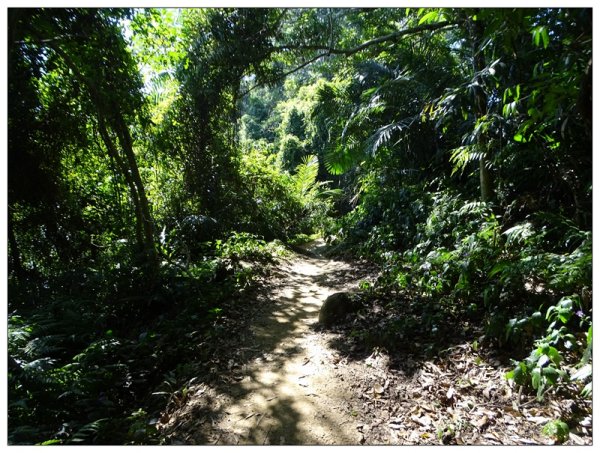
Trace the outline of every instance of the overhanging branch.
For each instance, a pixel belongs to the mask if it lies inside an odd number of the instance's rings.
[[[298,66],[283,73],[274,78],[261,82],[257,83],[241,94],[241,98],[260,86],[276,82],[300,70],[319,59],[327,56],[334,55],[350,56],[360,52],[370,47],[383,43],[396,40],[405,36],[412,35],[428,31],[436,31],[455,26],[460,23],[457,21],[444,21],[432,24],[425,24],[391,33],[380,37],[374,38],[359,45],[348,49],[343,49],[335,48],[330,44],[329,46],[296,44],[288,44],[279,46],[275,46],[270,49],[272,53],[284,51],[302,50],[311,51],[319,51],[320,53],[304,62]]]
[[[457,21],[445,21],[432,24],[425,24],[391,33],[380,37],[374,38],[350,49],[340,49],[329,46],[296,44],[291,44],[274,47],[273,51],[296,50],[311,50],[326,51],[328,54],[349,56],[362,51],[372,46],[389,41],[393,41],[402,37],[428,31],[435,31],[454,26],[460,23]]]
[[[317,60],[330,54],[328,52],[324,52],[319,54],[312,58],[304,62],[300,65],[292,69],[281,74],[274,78],[261,82],[257,83],[241,94],[242,98],[258,87],[267,84],[271,84],[283,79],[288,76],[298,71],[312,63]]]

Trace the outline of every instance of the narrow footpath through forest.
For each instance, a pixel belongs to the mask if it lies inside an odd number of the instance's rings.
[[[230,354],[215,360],[220,364],[210,378],[201,377],[163,412],[159,426],[167,443],[182,445],[396,445],[425,444],[505,445],[552,444],[552,440],[540,435],[540,427],[553,417],[571,415],[577,410],[577,402],[557,400],[548,405],[538,404],[533,399],[522,400],[503,377],[507,369],[496,359],[479,354],[468,343],[452,345],[442,357],[431,360],[406,354],[393,358],[384,350],[377,348],[359,358],[352,350],[340,346],[349,336],[340,329],[324,330],[317,321],[320,307],[329,295],[339,291],[356,290],[358,282],[377,278],[373,268],[366,265],[326,259],[318,252],[324,248],[321,242],[279,264],[265,290],[258,295],[255,315],[238,338],[231,338]],[[592,440],[584,425],[567,444],[588,444]]]
[[[204,385],[196,387],[188,403],[166,426],[166,431],[181,433],[175,425],[185,419],[194,431],[185,430],[188,438],[179,440],[188,443],[193,437],[200,443],[237,445],[242,444],[264,445],[273,444],[359,444],[360,434],[356,428],[355,412],[351,406],[353,397],[339,370],[340,354],[328,347],[328,334],[316,329],[319,310],[324,300],[332,293],[354,287],[364,275],[352,268],[348,263],[326,259],[318,254],[318,246],[307,252],[313,256],[297,255],[281,267],[268,297],[275,304],[257,319],[251,329],[251,343],[241,338],[239,351],[255,351],[254,359],[240,367],[231,362],[231,376],[222,376],[220,388],[211,389]],[[207,408],[210,413],[209,417],[201,417]]]

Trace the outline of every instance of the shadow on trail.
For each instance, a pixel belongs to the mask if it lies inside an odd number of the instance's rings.
[[[390,369],[399,371],[409,377],[419,370],[422,363],[443,355],[452,348],[474,340],[483,335],[483,320],[481,314],[467,313],[458,306],[438,303],[430,298],[423,298],[407,294],[370,295],[363,293],[364,308],[356,314],[349,315],[346,322],[330,328],[325,328],[315,321],[311,326],[314,331],[332,333],[327,345],[352,361],[362,361],[371,356],[374,350],[383,350],[389,354],[390,362]],[[377,274],[379,269],[375,264],[363,262],[354,262],[351,269],[335,269],[322,275],[318,279],[320,284],[331,287],[342,285],[358,280],[361,276]],[[507,366],[510,362],[507,353],[490,347],[484,354]],[[311,243],[307,253],[311,254],[317,249],[319,259],[328,254],[328,247],[322,243]]]
[[[424,362],[446,357],[449,351],[480,339],[484,334],[484,323],[481,314],[470,314],[457,310],[456,307],[444,306],[430,299],[410,298],[406,295],[365,296],[364,308],[357,313],[348,317],[345,323],[326,329],[317,324],[314,328],[318,331],[325,331],[334,334],[328,342],[328,346],[337,351],[351,361],[363,361],[372,355],[374,351],[384,351],[389,357],[389,369],[397,371],[410,378],[421,369]],[[479,351],[479,355],[489,359],[499,367],[510,366],[510,358],[507,352],[491,346]]]
[[[212,364],[211,374],[197,377],[204,383],[191,389],[189,399],[173,411],[163,430],[167,443],[237,445],[348,445],[356,443],[356,427],[341,426],[348,422],[348,401],[353,398],[359,381],[371,379],[372,370],[367,366],[355,376],[356,381],[340,380],[333,372],[333,356],[340,357],[348,362],[366,362],[377,350],[387,352],[389,357],[387,368],[398,372],[408,378],[415,376],[423,367],[425,362],[464,342],[466,338],[474,339],[480,327],[432,301],[404,299],[398,295],[393,301],[383,296],[368,298],[364,309],[348,317],[345,323],[326,330],[317,321],[320,307],[328,295],[341,290],[356,290],[356,284],[362,279],[373,275],[373,267],[340,262],[312,256],[293,260],[287,270],[281,271],[278,284],[249,301],[258,308],[247,328],[228,340],[222,354]],[[313,365],[316,356],[322,365]]]
[[[309,386],[304,384],[304,366],[312,355],[304,338],[315,333],[310,327],[315,324],[321,304],[332,291],[328,286],[331,282],[347,282],[351,280],[351,273],[321,257],[297,262],[280,286],[267,294],[257,318],[236,342],[240,345],[226,358],[221,358],[219,367],[214,367],[210,379],[205,381],[208,389],[197,400],[192,396],[184,408],[180,408],[174,419],[181,420],[164,430],[169,443],[183,444],[260,445],[276,444],[297,445],[318,445],[331,433],[335,433],[334,444],[353,444],[354,440],[340,433],[338,420],[333,419],[321,395],[311,394]],[[345,396],[342,391],[339,395],[329,394],[328,398],[344,400]],[[339,278],[330,279],[337,271]]]

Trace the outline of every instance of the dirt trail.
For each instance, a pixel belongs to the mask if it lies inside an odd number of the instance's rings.
[[[240,445],[298,444],[307,445],[342,445],[357,444],[360,438],[356,428],[356,413],[352,408],[352,391],[338,371],[339,353],[327,347],[328,333],[315,329],[320,308],[325,299],[332,293],[353,287],[361,280],[360,275],[347,263],[325,259],[318,255],[318,244],[310,250],[313,257],[300,254],[279,266],[278,276],[268,297],[272,302],[253,323],[248,338],[240,338],[240,350],[253,351],[253,359],[244,363],[231,360],[229,376],[221,376],[222,385],[211,387],[204,385],[195,388],[183,411],[188,413],[188,417],[176,416],[173,420],[195,417],[200,422],[195,423],[194,434],[185,436],[180,443],[194,443]],[[172,425],[171,431],[178,428]]]
[[[537,445],[552,444],[555,440],[542,435],[541,427],[550,420],[567,420],[572,429],[567,445],[591,445],[591,400],[556,395],[544,402],[536,402],[534,397],[521,398],[520,392],[503,377],[512,365],[505,358],[473,345],[472,339],[458,340],[447,334],[437,354],[430,354],[422,343],[428,339],[424,329],[392,355],[378,347],[354,349],[353,330],[360,330],[360,323],[367,319],[377,329],[387,317],[422,317],[417,303],[404,302],[400,316],[391,305],[384,310],[373,301],[366,317],[359,314],[352,322],[331,331],[322,330],[317,322],[319,310],[326,297],[335,292],[356,287],[359,281],[373,279],[373,269],[359,263],[347,263],[328,260],[318,255],[320,244],[314,244],[307,255],[296,255],[276,268],[266,286],[240,303],[238,318],[226,320],[239,327],[223,326],[223,332],[239,332],[220,339],[217,350],[206,363],[199,364],[199,373],[187,385],[187,392],[175,392],[162,415],[158,426],[167,444],[204,445],[420,445]],[[448,318],[447,332],[465,327]]]

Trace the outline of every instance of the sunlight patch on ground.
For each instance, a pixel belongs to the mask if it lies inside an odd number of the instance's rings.
[[[320,307],[330,294],[356,284],[347,264],[319,259],[298,257],[282,266],[283,274],[279,285],[275,285],[267,296],[274,304],[250,327],[252,340],[245,346],[247,350],[261,351],[259,355],[219,378],[222,384],[191,400],[179,410],[193,420],[197,413],[207,413],[205,417],[196,422],[196,431],[191,434],[194,438],[205,439],[203,443],[227,445],[356,445],[360,440],[355,417],[347,402],[353,398],[349,386],[339,376],[336,364],[340,359],[327,345],[326,334],[314,329],[317,324]],[[173,418],[174,430],[178,425],[177,418]]]
[[[240,384],[244,397],[240,398],[227,409],[228,416],[222,423],[224,429],[232,424],[242,443],[257,444],[297,444],[300,438],[304,444],[351,444],[356,442],[356,430],[346,432],[343,426],[353,423],[351,415],[332,410],[348,398],[343,387],[337,384],[330,365],[332,352],[325,347],[318,334],[312,333],[309,327],[316,322],[320,306],[332,290],[315,283],[315,278],[340,267],[335,265],[326,266],[331,262],[316,260],[298,260],[290,268],[292,277],[287,280],[287,285],[274,295],[278,304],[265,322],[253,328],[257,341],[267,349],[272,348],[272,354],[264,361],[253,362],[247,370],[248,379],[244,379]]]

